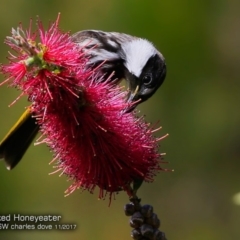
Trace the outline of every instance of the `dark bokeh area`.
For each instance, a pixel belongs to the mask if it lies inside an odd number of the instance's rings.
[[[62,15],[60,25],[62,30],[74,32],[85,29],[100,29],[106,31],[119,31],[146,38],[153,42],[166,58],[168,70],[166,81],[153,97],[138,108],[150,123],[160,121],[163,128],[157,135],[171,134],[161,144],[160,151],[168,153],[165,159],[169,164],[165,166],[175,172],[161,172],[151,184],[144,183],[139,192],[142,202],[152,204],[162,221],[161,228],[166,234],[169,240],[240,239],[240,210],[239,201],[236,194],[240,191],[240,131],[239,127],[240,117],[239,107],[240,95],[239,67],[240,61],[240,1],[215,1],[143,1],[116,0],[84,1],[47,1],[1,0],[0,17],[0,62],[6,63],[8,47],[3,43],[5,36],[10,35],[10,30],[21,22],[27,27],[30,18],[35,19],[38,14],[46,27],[50,21],[55,20],[59,11]],[[7,171],[2,161],[0,165],[1,180],[0,185],[0,215],[12,213],[31,214],[61,214],[63,223],[75,223],[79,226],[75,231],[0,231],[0,239],[9,240],[21,240],[32,239],[36,240],[95,239],[101,240],[124,239],[131,239],[128,218],[124,216],[123,207],[128,201],[127,194],[120,192],[108,207],[109,199],[98,201],[98,190],[93,194],[77,191],[68,197],[64,197],[64,191],[69,185],[64,176],[59,179],[58,174],[48,176],[48,173],[54,171],[50,165],[51,154],[45,145],[31,147],[20,164],[13,171]],[[27,103],[23,98],[10,108],[7,107],[20,93],[3,85],[0,89],[0,139],[17,120]],[[0,81],[5,79],[0,75]]]

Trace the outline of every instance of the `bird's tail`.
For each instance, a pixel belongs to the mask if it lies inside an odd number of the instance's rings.
[[[37,134],[39,129],[38,125],[35,123],[35,119],[31,117],[31,113],[29,107],[21,116],[14,126],[13,126],[0,143],[0,159],[4,159],[5,162],[8,170],[12,169],[16,166],[23,156],[30,145]]]

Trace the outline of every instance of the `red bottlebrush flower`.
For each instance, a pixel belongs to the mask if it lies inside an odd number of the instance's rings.
[[[104,197],[106,191],[112,193],[121,189],[127,189],[128,185],[137,179],[141,181],[152,181],[155,174],[162,169],[159,165],[162,158],[158,152],[158,143],[161,139],[154,138],[152,134],[153,131],[143,119],[138,117],[133,113],[123,113],[127,106],[125,99],[127,93],[100,74],[86,67],[87,60],[80,47],[72,41],[68,33],[62,33],[58,28],[59,17],[56,22],[51,25],[49,29],[45,31],[42,24],[38,22],[40,43],[36,43],[36,35],[28,31],[24,32],[21,27],[12,32],[12,37],[7,38],[7,44],[16,50],[19,56],[11,56],[9,65],[2,66],[2,72],[11,76],[7,80],[27,94],[32,104],[30,108],[40,127],[41,132],[45,139],[41,141],[47,144],[53,152],[57,170],[54,172],[60,172],[73,181],[72,185],[67,189],[66,194],[72,193],[75,189],[80,188],[92,191],[97,185],[100,189],[99,198]]]

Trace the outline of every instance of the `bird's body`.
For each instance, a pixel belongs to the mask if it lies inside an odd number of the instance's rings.
[[[112,79],[117,83],[124,79],[126,80],[129,86],[129,92],[128,101],[134,104],[132,104],[128,111],[133,110],[138,103],[145,101],[155,93],[165,79],[166,71],[165,61],[161,53],[147,40],[121,33],[113,32],[106,32],[94,30],[86,30],[72,34],[72,41],[80,45],[88,58],[88,67],[93,68],[101,66],[97,69],[108,76],[109,76],[114,72]],[[2,157],[5,161],[8,169],[13,169],[21,159],[24,154],[37,134],[39,127],[35,122],[35,119],[32,117],[29,109],[27,109],[0,144],[0,160]]]
[[[150,97],[151,97],[164,81],[166,74],[166,69],[165,60],[162,54],[154,47],[152,43],[145,39],[135,37],[127,34],[114,32],[106,32],[95,30],[86,30],[73,34],[72,39],[83,48],[86,54],[90,56],[89,65],[96,66],[104,62],[101,68],[104,73],[108,74],[115,73],[114,78],[119,80],[124,79],[127,81],[130,90],[129,95],[129,100],[132,102],[140,100],[138,103],[145,101]]]

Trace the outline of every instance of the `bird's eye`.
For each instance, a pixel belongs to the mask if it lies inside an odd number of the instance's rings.
[[[142,80],[144,85],[148,85],[151,84],[152,80],[152,76],[149,74],[145,74],[147,75],[143,76]]]

